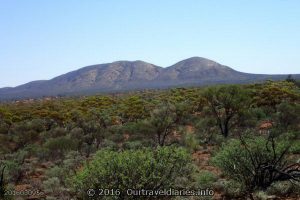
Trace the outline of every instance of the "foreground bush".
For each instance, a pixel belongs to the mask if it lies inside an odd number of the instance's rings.
[[[245,186],[245,191],[249,193],[260,189],[264,190],[275,182],[289,180],[299,181],[300,176],[299,169],[299,163],[291,163],[287,157],[289,146],[283,142],[277,143],[274,139],[270,138],[257,137],[255,138],[250,138],[237,140],[235,139],[224,145],[220,152],[213,158],[213,162],[231,179],[240,183]]]
[[[127,199],[131,199],[125,195],[127,189],[154,189],[177,188],[186,188],[189,181],[192,180],[193,167],[191,163],[191,159],[187,152],[183,148],[167,147],[162,147],[155,150],[152,149],[128,150],[121,152],[117,152],[109,150],[102,150],[97,153],[92,161],[84,166],[83,170],[79,172],[76,176],[72,177],[71,180],[74,190],[79,191],[76,195],[80,198],[88,199],[85,193],[88,188],[96,188],[119,189],[121,193],[118,197],[113,197],[111,198]],[[186,180],[181,180],[183,176]]]

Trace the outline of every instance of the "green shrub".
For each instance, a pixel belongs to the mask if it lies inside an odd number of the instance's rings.
[[[209,188],[213,187],[214,182],[217,180],[217,176],[211,172],[207,171],[200,171],[199,175],[196,180],[197,184],[200,188]]]
[[[289,152],[295,154],[299,154],[300,152],[300,131],[291,131],[293,132],[289,132],[282,134],[280,134],[279,138],[280,140],[289,142],[291,145],[290,150],[289,148]]]
[[[268,198],[268,194],[267,196],[266,192],[262,191],[259,191],[255,192],[253,196],[256,198],[254,199],[261,200],[267,200]]]
[[[101,148],[105,148],[113,150],[117,150],[118,148],[118,147],[117,143],[114,142],[110,140],[104,139],[102,143],[101,144]]]
[[[37,149],[36,155],[40,161],[50,160],[48,159],[50,159],[49,154],[50,154],[50,150],[49,149],[44,147],[45,146],[39,146]]]
[[[140,149],[144,147],[143,143],[140,141],[128,141],[124,143],[123,146],[124,149],[128,149],[129,151],[129,149],[133,150]]]
[[[296,142],[295,140],[290,149],[290,151],[291,153],[296,154],[300,154],[300,140],[296,140]]]
[[[299,126],[300,117],[299,112],[300,114],[300,104],[292,104],[287,102],[283,102],[277,106],[277,112],[275,118],[277,119],[279,126],[285,130],[299,130],[298,126]]]
[[[74,171],[81,166],[82,163],[84,159],[79,153],[78,151],[72,151],[68,152],[65,156],[65,160],[64,158],[63,165],[64,169],[65,169],[69,172]]]
[[[184,136],[184,140],[183,138],[184,142],[183,140],[185,146],[192,152],[196,151],[199,146],[199,143],[197,138],[195,134],[189,133],[185,133]]]
[[[267,116],[263,109],[258,107],[254,107],[256,108],[253,108],[250,110],[253,115],[254,115],[257,120],[259,120],[266,119],[267,117]]]
[[[276,181],[288,180],[290,178],[283,173],[289,173],[288,170],[291,162],[288,162],[287,155],[288,146],[285,141],[276,142],[272,140],[261,137],[252,137],[240,140],[234,139],[225,144],[222,148],[213,158],[213,163],[221,169],[229,178],[242,184],[246,187],[247,191],[251,192],[257,189],[265,189]],[[289,174],[292,176],[295,174]]]
[[[127,195],[125,197],[126,189],[130,188],[141,189],[155,189],[174,188],[179,187],[186,188],[186,183],[178,182],[176,180],[181,177],[186,177],[188,181],[192,181],[191,175],[192,175],[194,169],[191,163],[191,159],[187,152],[183,148],[167,147],[162,147],[155,150],[150,149],[128,150],[121,152],[116,152],[109,150],[102,150],[97,153],[92,161],[84,166],[83,170],[78,172],[76,176],[72,177],[70,181],[76,191],[81,191],[81,193],[76,193],[80,198],[87,199],[85,192],[88,188],[109,188],[120,189],[121,192],[120,199],[130,199]]]
[[[66,198],[66,194],[65,196],[64,193],[66,189],[62,186],[60,181],[58,177],[53,177],[48,179],[43,182],[43,191],[46,193],[47,199],[63,199],[60,197],[62,197]]]
[[[48,137],[51,138],[62,137],[66,135],[67,134],[67,130],[64,128],[60,127],[56,127],[52,129],[47,132]]]
[[[10,182],[17,182],[23,171],[22,168],[21,164],[19,163],[15,160],[7,160],[3,162],[3,166],[7,166],[6,167],[5,171],[4,176],[7,177],[7,181]]]
[[[10,130],[11,135],[12,133],[13,139],[17,144],[18,149],[19,148],[23,148],[25,145],[34,143],[36,141],[39,139],[40,135],[41,132],[44,131],[43,120],[37,119],[30,121],[24,121],[17,123],[13,124]]]
[[[65,152],[67,152],[73,150],[77,150],[78,145],[78,141],[75,139],[71,139],[70,137],[66,136],[61,136],[63,137],[52,138],[47,141],[44,145],[44,147],[48,149],[53,157],[54,158],[61,158]]]
[[[220,191],[228,198],[225,199],[235,199],[243,197],[245,197],[245,190],[244,185],[236,181],[232,180],[219,180],[219,181],[214,183],[213,186],[215,190]]]
[[[46,176],[49,178],[53,178],[55,177],[60,178],[64,178],[65,174],[65,173],[64,169],[58,166],[54,166],[54,167],[49,169],[49,170],[46,171]]]
[[[196,132],[202,144],[208,144],[214,142],[213,139],[214,136],[218,134],[218,130],[219,131],[214,118],[208,116],[204,116],[206,117],[202,117],[196,124],[195,127],[197,132]],[[204,112],[207,113],[208,108],[205,107],[204,110],[205,108]]]
[[[267,193],[271,195],[285,196],[289,196],[291,194],[298,195],[300,194],[300,190],[299,183],[293,183],[289,181],[282,181],[284,182],[279,182],[273,183],[269,188],[268,186]]]
[[[4,173],[5,177],[7,177],[8,182],[18,182],[22,176],[25,170],[23,165],[24,163],[25,158],[29,157],[28,156],[28,152],[23,150],[20,150],[16,152],[17,153],[7,155],[5,160],[1,161],[0,159],[0,166],[6,166]]]

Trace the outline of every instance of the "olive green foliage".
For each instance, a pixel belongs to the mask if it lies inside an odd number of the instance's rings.
[[[198,136],[201,143],[202,144],[207,144],[215,142],[213,141],[214,137],[218,134],[219,130],[219,129],[214,118],[207,116],[209,117],[199,119],[197,123],[195,124],[196,132],[197,136]]]
[[[284,196],[288,196],[292,194],[295,195],[299,195],[300,193],[300,188],[299,184],[294,182],[294,183],[290,181],[283,181],[281,182],[276,182],[271,185],[267,190],[267,194],[272,195]]]
[[[300,98],[299,93],[299,88],[298,90],[294,83],[288,82],[274,82],[270,81],[265,84],[261,85],[259,85],[254,88],[253,95],[253,104],[259,107],[264,107],[268,110],[270,110],[273,112],[277,110],[276,107],[280,104],[284,102],[290,102],[288,103],[297,102],[299,103]]]
[[[239,196],[245,191],[258,186],[250,181],[254,177],[246,168],[257,166],[251,159],[268,162],[274,157],[272,153],[272,141],[265,145],[269,135],[276,137],[275,142],[277,156],[281,153],[285,142],[290,144],[290,148],[284,153],[283,160],[277,163],[282,163],[287,157],[295,161],[299,160],[300,132],[299,119],[300,113],[299,82],[290,77],[285,81],[268,81],[264,83],[243,85],[225,85],[205,87],[175,88],[163,90],[150,90],[70,98],[62,97],[45,98],[32,100],[21,100],[9,102],[0,102],[0,166],[6,166],[4,174],[6,183],[12,187],[16,185],[29,184],[40,189],[46,190],[47,199],[71,199],[75,197],[71,191],[66,180],[71,177],[75,177],[74,187],[83,184],[89,184],[88,175],[98,173],[102,176],[107,175],[95,169],[90,170],[89,166],[81,163],[89,162],[94,166],[100,164],[105,173],[112,172],[112,169],[124,169],[125,179],[120,171],[116,174],[126,183],[135,184],[128,181],[138,174],[144,177],[139,183],[144,184],[148,181],[153,185],[160,175],[169,171],[182,149],[172,150],[166,146],[176,145],[188,150],[188,154],[201,155],[200,151],[213,152],[221,159],[216,163],[229,180],[223,183],[224,192],[229,198]],[[215,186],[219,181],[214,182],[214,175],[204,172],[198,176],[194,176],[199,185]],[[176,185],[183,183],[188,185],[189,175],[183,173],[179,179],[172,170],[170,181]],[[174,165],[174,170],[183,170],[190,165],[190,161],[180,158],[179,163]],[[152,160],[159,175],[150,170],[145,176],[148,161],[143,164],[143,160]],[[239,140],[240,134],[253,135],[258,138]],[[105,163],[98,157],[101,153],[114,161]],[[257,177],[268,176],[262,172],[257,172]],[[201,161],[195,161],[202,165],[207,162]],[[242,165],[235,164],[235,171],[231,167],[237,162]],[[106,179],[114,180],[112,176]],[[109,186],[115,186],[113,181]],[[271,126],[264,128],[266,124]],[[227,142],[233,138],[233,142]],[[170,155],[173,150],[174,156]],[[163,182],[167,185],[172,183]],[[120,160],[123,164],[116,162]],[[230,170],[235,172],[230,174]],[[244,175],[246,179],[242,181]],[[223,143],[224,147],[220,148]]]
[[[57,158],[61,158],[64,154],[65,153],[72,150],[76,150],[78,145],[79,141],[78,141],[67,136],[61,136],[63,137],[52,138],[47,141],[44,145],[45,148],[49,150],[50,156],[56,157]]]
[[[215,119],[221,133],[224,137],[228,136],[230,131],[234,128],[237,123],[239,119],[238,118],[241,112],[245,109],[249,107],[248,101],[249,99],[247,95],[247,91],[243,88],[239,86],[233,85],[228,86],[220,86],[207,88],[203,93],[204,97],[208,103],[208,106],[211,114]]]
[[[288,159],[287,155],[290,144],[284,141],[277,141],[273,138],[256,137],[252,137],[240,139],[233,139],[226,143],[213,159],[213,163],[221,169],[225,174],[227,176],[233,180],[243,184],[247,192],[251,192],[256,189],[265,189],[273,183],[277,181],[292,180],[300,179],[297,170],[293,171],[294,161]]]
[[[82,165],[84,159],[83,158],[79,153],[75,151],[71,151],[66,154],[64,159],[61,163],[56,165],[51,168],[48,169],[45,174],[47,178],[43,181],[42,186],[43,191],[47,194],[47,198],[60,199],[70,199],[69,187],[70,187],[68,182],[67,181],[68,177],[73,176],[75,175],[77,171]]]
[[[103,150],[99,151],[91,162],[86,164],[83,170],[76,174],[71,181],[75,190],[82,191],[78,195],[83,198],[87,199],[84,191],[89,188],[111,188],[120,189],[122,195],[125,199],[129,199],[125,196],[126,189],[130,188],[141,189],[152,189],[175,188],[186,188],[187,183],[177,181],[180,177],[185,177],[187,181],[191,181],[191,176],[193,173],[193,168],[189,154],[182,148],[169,147],[161,147],[155,150],[149,148],[132,151],[133,150],[128,150],[121,152],[117,152],[109,150]]]
[[[146,103],[141,97],[137,96],[131,96],[129,97],[124,99],[121,106],[120,113],[125,122],[131,121],[135,121],[139,119],[145,118],[147,114],[146,109]]]
[[[189,152],[193,152],[197,150],[199,146],[199,141],[195,134],[187,133],[185,133],[183,137],[183,141],[184,147],[185,145],[187,149],[191,151]]]
[[[164,103],[157,106],[156,107],[151,113],[150,111],[150,116],[148,119],[144,120],[142,126],[144,127],[144,132],[154,140],[157,145],[163,146],[169,143],[176,142],[170,140],[170,138],[171,134],[175,132],[174,131],[178,130],[179,126],[185,124],[186,119],[188,119],[188,109],[185,109],[187,105],[185,103],[175,104],[168,103]],[[147,130],[145,130],[146,127]]]
[[[176,108],[174,105],[168,104],[155,109],[151,112],[151,116],[147,122],[146,122],[149,126],[149,130],[151,131],[154,136],[154,140],[159,144],[157,145],[163,146],[165,145],[167,138],[174,130],[176,124],[177,116],[175,110],[176,112]]]
[[[23,168],[22,167],[26,158],[28,157],[28,152],[23,150],[18,151],[18,152],[11,154],[4,159],[6,160],[2,160],[0,163],[1,166],[6,166],[4,176],[5,176],[8,182],[12,182],[15,183],[19,182],[26,170]]]
[[[300,104],[293,104],[285,102],[283,102],[277,106],[277,113],[276,113],[274,118],[276,119],[277,123],[278,129],[283,129],[284,131],[291,130],[295,130],[298,128],[300,120],[300,114],[299,116],[300,110]]]
[[[145,145],[140,141],[127,141],[129,142],[125,142],[123,145],[123,148],[126,149],[132,149],[132,150],[136,149],[140,149],[146,146],[147,145]]]
[[[212,188],[214,184],[217,180],[217,176],[211,172],[207,171],[200,171],[196,181],[198,187],[201,188]]]
[[[221,191],[224,195],[225,199],[246,199],[245,188],[243,184],[243,183],[232,180],[227,180],[221,179],[223,180],[218,180],[218,181],[214,183],[214,187],[216,190]]]
[[[13,136],[13,140],[14,140],[19,148],[23,148],[26,145],[38,140],[39,139],[39,135],[43,130],[44,132],[44,124],[43,120],[39,119],[34,119],[36,120],[32,120],[20,122],[15,124],[11,127],[10,132]]]

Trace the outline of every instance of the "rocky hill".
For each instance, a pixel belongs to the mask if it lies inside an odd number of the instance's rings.
[[[119,61],[111,63],[88,66],[54,78],[50,80],[35,81],[12,88],[4,88],[0,89],[0,100],[31,98],[46,96],[92,94],[103,92],[123,91],[127,90],[165,88],[169,87],[184,86],[206,85],[224,83],[246,83],[267,80],[265,79],[278,80],[285,79],[288,75],[276,75],[254,74],[239,72],[229,67],[220,64],[211,60],[199,57],[192,57],[165,68],[141,61]],[[300,78],[296,73],[295,78]]]

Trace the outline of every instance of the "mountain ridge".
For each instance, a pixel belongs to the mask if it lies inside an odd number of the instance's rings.
[[[280,80],[285,79],[288,75],[279,75],[257,74],[245,73],[237,71],[229,67],[208,59],[200,57],[193,57],[185,59],[165,68],[146,62],[140,60],[132,61],[117,61],[110,63],[99,64],[87,66],[61,75],[48,80],[44,80],[32,81],[28,83],[14,87],[10,87],[0,88],[0,100],[31,98],[38,98],[44,96],[50,96],[78,94],[108,92],[142,89],[152,89],[182,86],[195,86],[215,84],[226,83],[247,83],[269,79],[274,80]],[[300,78],[300,74],[297,74],[293,77]]]

